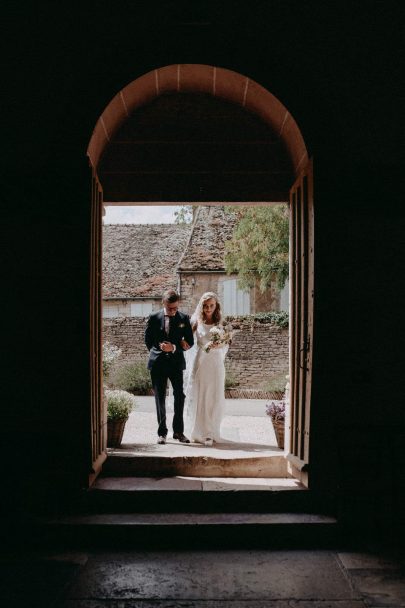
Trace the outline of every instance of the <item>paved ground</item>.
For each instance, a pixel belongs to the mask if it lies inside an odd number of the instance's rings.
[[[0,560],[0,599],[7,608],[25,607],[58,608],[386,608],[405,608],[405,585],[404,556],[371,552],[359,553],[325,550],[277,551],[266,550],[234,551],[208,551],[141,551],[89,552],[53,554],[7,555]]]
[[[235,444],[249,444],[257,446],[256,449],[265,449],[278,448],[271,420],[265,413],[265,406],[268,400],[254,399],[226,399],[226,414],[222,423],[221,432],[225,439]],[[123,446],[131,444],[155,445],[157,437],[157,426],[155,406],[153,397],[136,397],[137,406],[127,422],[123,438]],[[171,426],[173,414],[173,408],[169,404],[167,408],[169,435],[169,442],[171,435]],[[176,441],[172,445],[178,445]]]

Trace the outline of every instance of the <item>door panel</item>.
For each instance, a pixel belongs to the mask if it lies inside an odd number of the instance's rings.
[[[313,206],[313,191],[312,160],[293,185],[290,194],[290,292],[291,298],[290,315],[290,452],[287,457],[293,464],[293,468],[303,472],[308,468],[309,458],[310,411],[311,389],[313,316],[314,279],[313,274],[314,262],[313,223],[314,219]]]
[[[92,216],[91,235],[90,304],[90,336],[91,400],[91,469],[89,477],[89,484],[93,483],[99,472],[106,457],[106,428],[107,422],[105,401],[103,397],[102,358],[102,277],[101,270],[102,266],[102,208],[103,200],[102,189],[96,174],[93,171],[92,180]]]

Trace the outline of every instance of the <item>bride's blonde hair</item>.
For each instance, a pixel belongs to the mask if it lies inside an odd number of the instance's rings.
[[[210,299],[215,299],[216,305],[212,318],[213,322],[216,324],[220,323],[222,318],[221,307],[217,294],[213,292],[205,292],[201,297],[194,312],[192,316],[192,321],[194,325],[198,322],[204,323],[206,321],[204,313],[203,308],[205,302]]]

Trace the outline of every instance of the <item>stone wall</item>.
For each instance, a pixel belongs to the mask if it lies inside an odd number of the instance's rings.
[[[269,323],[264,323],[234,320],[233,324],[234,328],[234,338],[228,352],[226,365],[240,387],[249,388],[258,388],[273,375],[288,369],[288,358],[289,354],[288,341],[288,329],[278,327]],[[147,361],[148,352],[144,344],[144,331],[147,319],[138,317],[123,318],[111,318],[103,320],[103,339],[119,347],[122,351],[121,360],[140,360]]]
[[[257,388],[272,376],[283,371],[287,372],[289,365],[289,349],[288,328],[282,328],[269,323],[250,322],[246,320],[240,323],[234,322],[234,338],[228,352],[227,368],[231,371],[241,387]]]
[[[103,318],[103,341],[107,341],[121,349],[121,360],[142,360],[147,361],[148,351],[144,343],[144,333],[147,319],[140,317],[118,317],[114,318]]]

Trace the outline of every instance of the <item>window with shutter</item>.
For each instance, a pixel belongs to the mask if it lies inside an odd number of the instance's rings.
[[[131,317],[135,317],[137,316],[141,317],[145,317],[151,314],[153,310],[153,306],[151,302],[144,302],[140,301],[142,302],[132,302],[130,306],[130,313]]]
[[[250,313],[250,292],[238,288],[237,279],[231,279],[223,282],[223,311],[225,315],[241,315]]]

